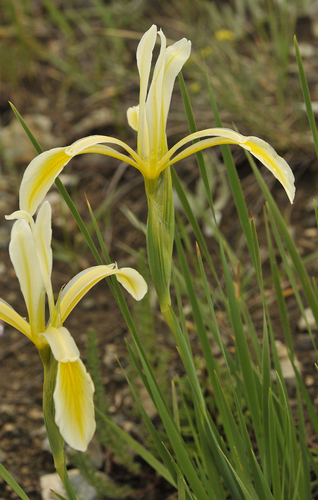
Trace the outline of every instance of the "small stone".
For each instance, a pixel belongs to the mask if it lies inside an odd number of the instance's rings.
[[[75,491],[77,500],[98,500],[97,490],[84,479],[81,475],[79,469],[72,469],[69,473],[69,477]]]
[[[276,339],[275,344],[280,362],[283,377],[286,382],[294,386],[296,378],[294,370],[291,362],[288,355],[288,350],[286,346],[280,341]],[[301,364],[295,356],[294,358],[294,364],[297,369],[301,374]],[[275,372],[271,375],[275,378]]]
[[[107,368],[113,368],[114,366],[118,367],[118,361],[117,363],[116,355],[118,352],[118,346],[114,344],[108,344],[105,349],[105,353],[103,357],[103,362]]]
[[[80,304],[81,308],[86,311],[90,311],[95,309],[96,305],[96,302],[94,298],[89,297],[84,299],[80,302]]]
[[[313,313],[311,309],[312,308],[307,308],[306,307],[305,312],[306,319],[309,325],[312,330],[317,330],[317,327]],[[299,330],[302,331],[308,331],[307,325],[304,317],[302,315],[301,318],[299,320],[297,325]]]
[[[156,408],[151,398],[148,393],[147,389],[145,387],[141,387],[139,394],[139,398],[145,411],[150,419],[154,419],[157,415],[158,413]]]
[[[313,376],[309,375],[308,374],[305,378],[305,385],[308,387],[310,387],[314,385],[315,384],[315,380]]]
[[[33,420],[36,420],[43,419],[43,411],[37,408],[32,408],[28,413],[28,417]]]
[[[46,474],[40,477],[40,481],[41,495],[43,500],[56,500],[56,496],[53,491],[62,496],[66,498],[66,493],[63,485],[57,473],[50,474]],[[80,473],[78,469],[72,469],[68,474],[73,487],[76,494],[77,500],[97,500],[97,492],[95,488],[87,483]]]
[[[56,500],[56,496],[55,493],[65,497],[66,493],[63,485],[60,478],[56,472],[51,474],[46,474],[40,477],[40,483],[41,495],[43,500]]]

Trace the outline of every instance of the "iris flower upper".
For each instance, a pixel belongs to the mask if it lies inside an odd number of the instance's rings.
[[[278,155],[270,145],[257,137],[246,137],[232,130],[220,128],[211,128],[188,135],[169,150],[167,146],[166,124],[175,78],[190,55],[191,42],[184,38],[166,48],[166,39],[161,30],[158,32],[161,42],[160,52],[154,69],[152,81],[148,90],[153,51],[157,36],[157,28],[154,24],[142,37],[137,49],[137,64],[140,77],[140,91],[139,106],[128,109],[127,114],[129,125],[137,131],[137,152],[120,140],[108,136],[96,135],[83,138],[64,148],[55,148],[41,154],[31,161],[24,174],[20,189],[20,208],[33,215],[57,176],[68,162],[76,155],[87,153],[98,153],[113,157],[126,162],[141,171],[145,179],[155,180],[164,169],[184,158],[203,149],[220,144],[237,144],[250,152],[264,164],[282,184],[291,202],[293,202],[295,191],[293,173],[284,159]],[[118,151],[109,145],[116,145],[122,148],[129,156]],[[190,145],[195,139],[204,139]],[[183,146],[188,147],[180,151]]]
[[[41,353],[41,349],[49,346],[58,365],[54,394],[55,420],[62,436],[72,448],[82,451],[85,450],[95,430],[93,397],[94,389],[92,380],[79,356],[79,351],[69,331],[62,324],[81,298],[98,282],[103,278],[115,274],[119,282],[139,301],[147,291],[147,284],[138,272],[130,268],[118,269],[116,265],[92,267],[81,272],[70,281],[62,290],[55,305],[51,281],[52,261],[51,238],[52,234],[51,223],[51,205],[46,201],[40,209],[36,221],[26,211],[19,211],[6,218],[18,219],[13,225],[9,250],[11,260],[18,278],[29,316],[29,323],[22,317],[7,303],[0,298],[0,318],[20,331],[32,341]],[[45,299],[47,295],[50,316],[49,321],[45,323]]]

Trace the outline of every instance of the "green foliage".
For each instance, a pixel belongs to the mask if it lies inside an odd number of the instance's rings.
[[[94,403],[99,412],[96,413],[96,429],[98,441],[109,450],[113,452],[121,463],[129,470],[137,473],[139,469],[138,465],[133,461],[133,457],[128,448],[126,442],[113,432],[112,428],[106,425],[104,419],[99,415],[101,414],[109,417],[107,396],[104,389],[102,379],[100,368],[99,353],[95,331],[91,328],[88,333],[88,342],[86,355],[88,368],[93,380],[95,387]]]

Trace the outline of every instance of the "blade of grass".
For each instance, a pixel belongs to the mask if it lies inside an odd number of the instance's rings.
[[[245,393],[248,406],[250,410],[254,426],[256,438],[259,447],[262,463],[264,458],[264,436],[261,422],[260,407],[260,402],[258,397],[254,375],[252,368],[250,355],[247,344],[244,330],[234,289],[232,281],[229,272],[224,252],[223,245],[220,246],[222,262],[230,308],[230,318],[236,341],[236,350],[238,357],[240,368],[242,372],[245,388]]]
[[[30,500],[29,498],[19,485],[7,470],[0,462],[0,475],[6,482],[22,500]]]
[[[264,195],[275,222],[280,232],[291,257],[298,276],[301,282],[308,302],[313,312],[317,326],[318,324],[318,302],[312,288],[311,283],[301,258],[291,237],[285,222],[275,202],[256,165],[250,154],[247,151],[247,157]]]
[[[315,147],[316,154],[318,158],[318,138],[316,126],[316,122],[313,111],[311,101],[308,85],[306,77],[304,70],[297,40],[296,35],[294,37],[294,43],[298,68],[299,75],[303,94],[306,107],[307,115],[310,126]]]

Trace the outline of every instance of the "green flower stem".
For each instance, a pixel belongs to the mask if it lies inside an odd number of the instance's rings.
[[[151,180],[145,178],[145,187],[148,203],[147,242],[148,260],[153,281],[157,293],[162,314],[171,328],[173,327],[170,316],[170,307],[171,303],[170,292],[170,286],[172,259],[172,253],[174,237],[174,207],[172,193],[172,184],[170,167],[161,173],[157,179]]]

